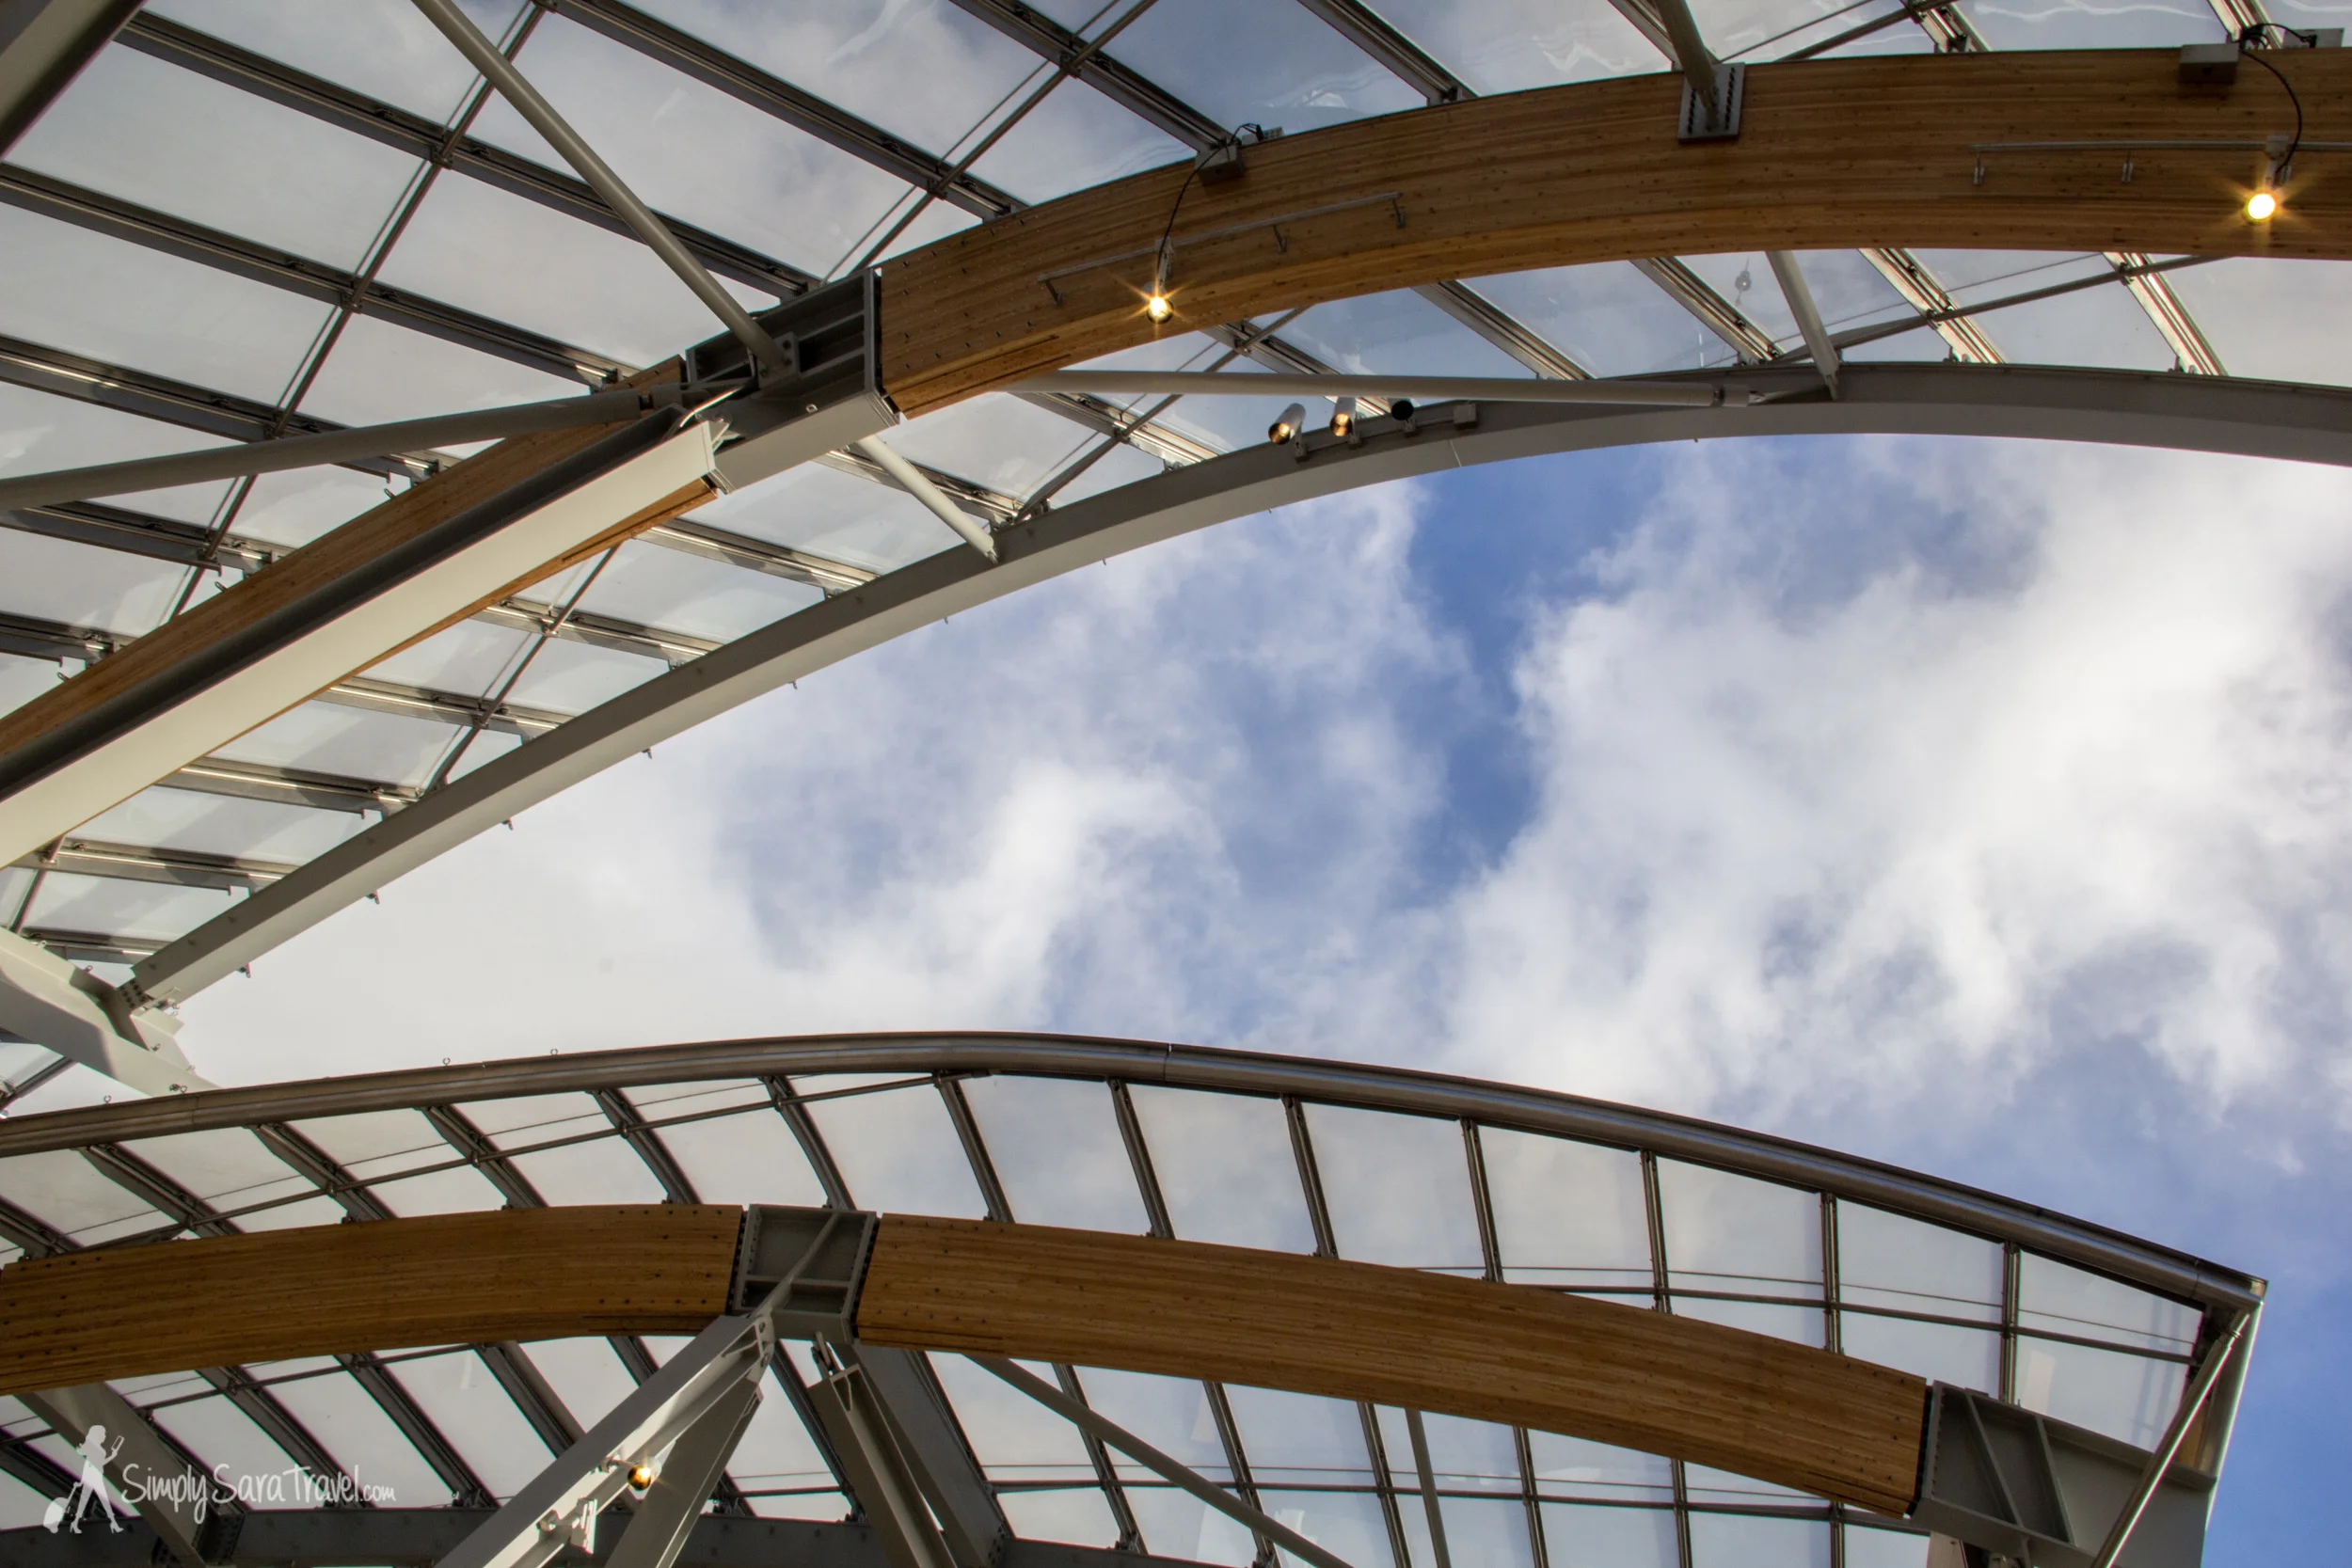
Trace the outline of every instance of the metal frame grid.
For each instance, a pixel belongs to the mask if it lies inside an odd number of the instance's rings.
[[[1354,1149],[1333,1115],[1381,1112],[1454,1151],[1424,1170],[1395,1138],[1381,1145],[1423,1184],[1457,1185],[1470,1198],[1449,1255],[1484,1278],[1528,1277],[1510,1227],[1532,1212],[1566,1214],[1597,1194],[1494,1178],[1487,1145],[1500,1136],[1636,1164],[1645,1275],[1552,1287],[1647,1303],[1660,1311],[1777,1314],[1778,1330],[1833,1348],[1859,1323],[1938,1325],[1998,1343],[1984,1391],[2017,1399],[2021,1366],[2068,1353],[2139,1369],[2141,1408],[2107,1414],[2144,1447],[2194,1358],[2260,1312],[2261,1281],[2167,1249],[1940,1180],[1729,1128],[1559,1095],[1406,1071],[1181,1047],[1010,1036],[844,1037],[656,1048],[249,1089],[19,1118],[0,1126],[0,1237],[26,1255],[264,1227],[298,1205],[364,1222],[399,1212],[422,1179],[470,1172],[476,1207],[604,1200],[618,1185],[698,1200],[675,1141],[755,1122],[790,1140],[806,1170],[729,1169],[728,1179],[782,1200],[813,1184],[829,1207],[874,1206],[912,1178],[974,1218],[1024,1219],[1002,1163],[1035,1177],[1034,1148],[972,1094],[988,1082],[1100,1085],[1093,1130],[1117,1153],[1094,1196],[1125,1185],[1140,1231],[1175,1236],[1187,1227],[1161,1175],[1172,1160],[1190,1181],[1204,1157],[1295,1174],[1296,1189],[1263,1199],[1308,1221],[1293,1244],[1320,1256],[1363,1256],[1364,1194],[1339,1214],[1327,1171]],[[1227,1475],[1251,1506],[1315,1510],[1355,1497],[1377,1511],[1388,1561],[1356,1561],[1355,1568],[1445,1568],[1448,1528],[1506,1498],[1523,1518],[1525,1568],[1548,1568],[1548,1532],[1581,1519],[1560,1507],[1642,1508],[1672,1519],[1677,1561],[1706,1567],[1708,1520],[1778,1519],[1821,1526],[1831,1563],[1844,1562],[1849,1529],[1909,1528],[1769,1489],[1743,1497],[1730,1479],[1661,1464],[1653,1497],[1545,1473],[1538,1455],[1552,1439],[1516,1429],[1502,1437],[1513,1462],[1502,1474],[1436,1465],[1421,1413],[1358,1408],[1361,1456],[1326,1474],[1285,1475],[1282,1440],[1248,1434],[1252,1414],[1214,1383],[1197,1392]],[[328,1481],[351,1470],[283,1402],[288,1391],[323,1378],[357,1382],[460,1509],[491,1507],[494,1493],[402,1379],[404,1366],[451,1353],[436,1347],[288,1369],[221,1368],[126,1391],[166,1428],[184,1407],[226,1398],[293,1464]],[[932,1382],[1000,1506],[1053,1493],[1099,1500],[1103,1545],[1185,1558],[1138,1519],[1136,1491],[1153,1488],[1073,1428],[1062,1450],[1083,1457],[1069,1474],[993,1461],[994,1415]],[[1692,1181],[1716,1183],[1740,1201],[1800,1206],[1820,1224],[1812,1278],[1691,1275],[1677,1258],[1715,1246],[1689,1196]],[[1841,1215],[1916,1221],[1935,1244],[1997,1256],[1998,1288],[1975,1300],[1887,1302],[1887,1278],[1840,1262]],[[804,1402],[805,1367],[779,1353],[776,1381],[830,1472],[784,1488],[737,1474],[714,1497],[722,1513],[806,1513],[813,1495],[858,1503]],[[468,1346],[527,1429],[558,1452],[582,1429],[527,1345]],[[203,1196],[160,1168],[201,1139],[248,1135],[266,1152],[266,1180],[246,1158],[233,1191]],[[71,1480],[37,1418],[0,1418],[0,1468],[41,1496],[62,1496]],[[357,1171],[326,1152],[349,1116],[412,1111],[422,1142]],[[1204,1154],[1143,1099],[1194,1090],[1199,1117],[1246,1116],[1256,1131]],[[2238,1357],[2188,1462],[2217,1474],[2245,1359]],[[2069,1322],[2034,1279],[2052,1267],[2079,1272],[2105,1306]],[[89,1167],[105,1188],[72,1197],[52,1163],[62,1155]],[[660,1358],[643,1340],[614,1340],[613,1350],[641,1382]],[[1064,1395],[1088,1401],[1085,1369],[1054,1368]],[[862,1140],[848,1122],[823,1123],[850,1104],[868,1108]],[[178,1442],[191,1459],[218,1460],[199,1442]],[[843,1154],[854,1152],[866,1191],[853,1186]],[[578,1097],[517,1109],[517,1097]]]

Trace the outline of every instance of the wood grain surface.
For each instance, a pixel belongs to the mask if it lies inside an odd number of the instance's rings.
[[[697,1333],[724,1311],[742,1212],[735,1207],[662,1205],[501,1211],[310,1227],[20,1259],[0,1272],[0,1394],[175,1370],[368,1350],[583,1335]]]
[[[2123,150],[2120,141],[2260,141],[2294,130],[2295,114],[2277,80],[2251,67],[2228,89],[2182,87],[2172,50],[1867,56],[1748,67],[1742,133],[1736,140],[1678,145],[1679,75],[1620,78],[1467,101],[1315,131],[1248,149],[1241,180],[1184,191],[1187,165],[1167,166],[977,226],[884,264],[882,305],[884,388],[914,414],[1027,376],[1216,323],[1428,282],[1608,260],[1710,252],[1897,246],[2352,258],[2352,153],[2303,152],[2277,219],[2256,227],[2240,211],[2265,162],[2260,148]],[[2352,140],[2352,50],[2296,50],[2265,55],[2295,83],[2307,114],[2306,141]],[[1150,256],[1086,264],[1155,245],[1175,212],[1174,319],[1156,328],[1141,310]],[[2056,141],[2109,143],[2091,150],[1977,152],[1974,144]],[[1047,287],[1045,274],[1085,267]]]
[[[882,1222],[856,1314],[860,1339],[911,1349],[961,1351],[1217,1380],[1407,1406],[1555,1432],[1698,1462],[1891,1514],[1909,1509],[1923,1438],[1926,1384],[1906,1373],[1730,1327],[1538,1290],[1359,1263],[1192,1243],[1037,1227],[888,1215]]]

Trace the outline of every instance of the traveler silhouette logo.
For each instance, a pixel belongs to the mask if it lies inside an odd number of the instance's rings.
[[[106,1430],[103,1424],[92,1424],[78,1450],[82,1461],[80,1478],[68,1496],[50,1501],[42,1520],[45,1528],[55,1534],[71,1513],[70,1528],[78,1535],[86,1510],[93,1500],[113,1532],[123,1533],[124,1528],[107,1500],[103,1467],[114,1461],[121,1450],[123,1439],[118,1438],[110,1449],[105,1445]]]

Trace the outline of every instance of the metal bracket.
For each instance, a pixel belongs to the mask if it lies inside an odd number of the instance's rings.
[[[744,346],[730,334],[720,334],[685,351],[684,365],[687,385],[719,387],[755,376],[755,389],[723,404],[730,438],[719,451],[718,476],[729,489],[737,489],[892,425],[898,417],[879,388],[878,273],[867,271],[810,291],[753,318],[776,341],[794,372],[787,377],[753,364]]]
[[[1719,64],[1714,71],[1715,93],[1712,110],[1692,83],[1684,82],[1677,136],[1682,143],[1736,138],[1740,134],[1743,94],[1744,66],[1740,64]]]
[[[878,1226],[877,1216],[866,1212],[755,1205],[745,1212],[728,1310],[747,1314],[774,1297],[763,1320],[777,1337],[850,1341],[858,1293]]]

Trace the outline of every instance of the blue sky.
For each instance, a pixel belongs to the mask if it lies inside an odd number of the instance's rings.
[[[2352,482],[2294,465],[2009,443],[1879,439],[1712,444],[1535,460],[1338,498],[1168,543],[921,631],[615,768],[384,892],[188,1006],[185,1044],[223,1081],[725,1035],[941,1026],[1056,1029],[1401,1061],[1665,1105],[1922,1167],[2201,1252],[2275,1283],[2208,1558],[2217,1567],[2333,1560],[2324,1500],[2345,1467],[2352,1315],[2342,1306],[2352,1155],[2346,736],[2352,733]]]

